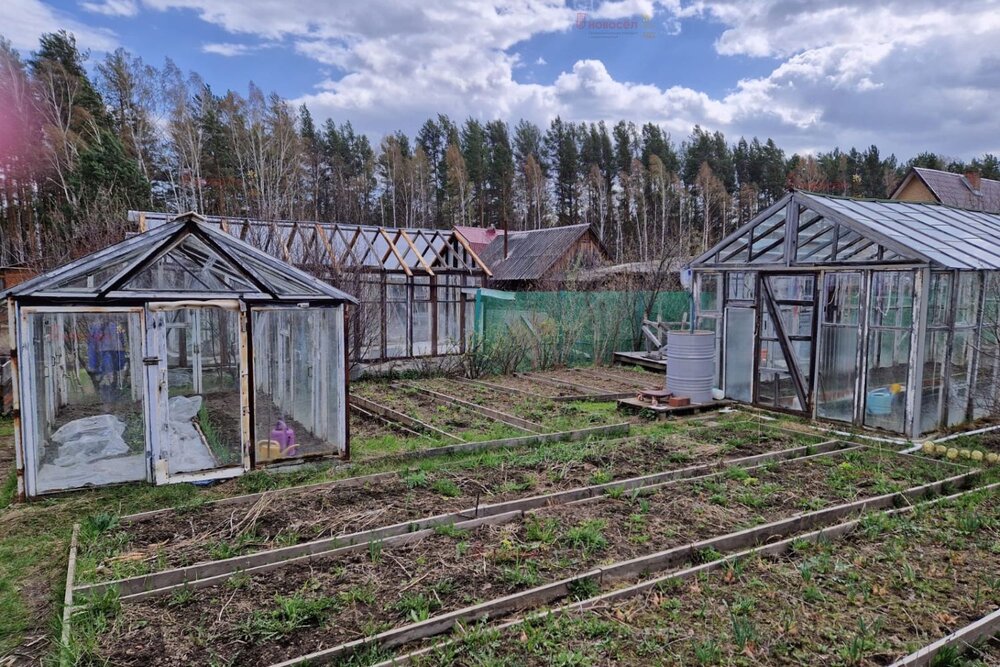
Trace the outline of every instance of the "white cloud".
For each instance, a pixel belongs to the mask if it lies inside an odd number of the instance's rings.
[[[412,129],[428,116],[442,111],[454,117],[526,117],[541,123],[558,114],[572,120],[628,119],[660,122],[683,137],[694,123],[734,134],[770,135],[789,148],[875,143],[903,153],[926,149],[964,156],[991,149],[1000,116],[995,100],[1000,84],[1000,60],[992,55],[1000,38],[1000,17],[995,0],[965,0],[949,5],[938,0],[797,0],[611,0],[505,0],[447,0],[418,4],[379,0],[331,5],[324,0],[142,0],[153,9],[188,8],[231,33],[289,44],[296,52],[334,68],[313,92],[294,101],[308,103],[318,117],[352,118],[358,128],[377,135],[400,127]],[[513,75],[522,65],[515,46],[529,39],[573,30],[578,13],[609,19],[651,16],[671,34],[679,32],[683,22],[709,21],[721,31],[714,45],[719,58],[767,58],[775,63],[768,75],[734,81],[728,94],[712,96],[694,88],[615,79],[600,60],[584,58],[546,83],[522,82]],[[205,45],[209,52],[235,56],[250,49],[242,43]]]
[[[542,66],[543,66],[548,64],[544,57],[540,56],[535,60],[535,65]]]
[[[232,57],[246,55],[258,49],[259,47],[251,45],[236,43],[207,43],[201,46],[202,52],[210,54]]]
[[[89,1],[81,2],[79,5],[88,11],[109,16],[124,17],[132,17],[138,14],[139,8],[136,0],[100,0],[98,1]]]
[[[37,49],[39,35],[64,29],[73,33],[80,47],[97,51],[110,51],[116,47],[117,41],[113,33],[109,30],[91,27],[69,17],[38,0],[1,0],[0,5],[0,34],[9,39],[15,48],[26,51]]]

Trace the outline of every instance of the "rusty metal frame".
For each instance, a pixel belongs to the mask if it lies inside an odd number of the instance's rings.
[[[431,267],[426,261],[422,255],[417,249],[412,240],[404,229],[401,228],[397,230],[398,235],[402,237],[414,254],[419,262],[421,264],[428,275],[433,276],[434,272]]]
[[[382,257],[381,262],[384,265],[389,254],[393,254],[399,263],[404,273],[408,276],[412,276],[413,272],[407,264],[394,243],[389,237],[385,229],[380,227],[377,231],[387,243],[388,247],[386,254]]]

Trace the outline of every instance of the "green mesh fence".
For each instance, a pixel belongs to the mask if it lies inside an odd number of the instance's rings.
[[[492,348],[509,347],[512,358],[508,364],[521,368],[531,367],[542,368],[558,365],[580,365],[611,361],[614,352],[635,350],[641,347],[641,323],[643,318],[679,322],[689,310],[689,295],[685,292],[505,292],[482,290],[477,298],[476,311],[476,336],[481,343]],[[523,358],[517,358],[517,350],[524,350]]]

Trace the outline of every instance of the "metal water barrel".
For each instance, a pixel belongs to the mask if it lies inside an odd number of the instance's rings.
[[[715,372],[715,333],[710,331],[669,331],[668,335],[667,354],[666,390],[679,397],[688,397],[692,403],[711,403]]]

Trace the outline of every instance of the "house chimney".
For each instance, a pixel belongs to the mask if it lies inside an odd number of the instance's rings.
[[[965,176],[972,190],[977,194],[979,194],[981,189],[981,175],[979,171],[973,170],[965,171]]]
[[[509,231],[508,226],[507,216],[505,214],[503,217],[503,256],[505,260],[508,258],[509,251],[508,242]]]

